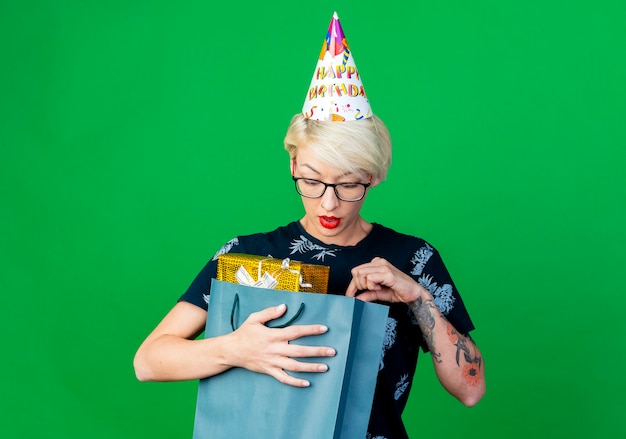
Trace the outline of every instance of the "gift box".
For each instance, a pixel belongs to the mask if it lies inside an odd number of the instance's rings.
[[[307,264],[287,258],[283,259],[274,258],[270,256],[264,256],[235,253],[218,255],[217,280],[252,286],[296,292],[327,293],[329,272],[329,266]]]

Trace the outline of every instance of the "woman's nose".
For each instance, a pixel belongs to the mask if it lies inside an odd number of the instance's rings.
[[[335,188],[327,186],[324,193],[322,197],[321,207],[327,210],[332,210],[338,206],[340,200],[336,197]]]

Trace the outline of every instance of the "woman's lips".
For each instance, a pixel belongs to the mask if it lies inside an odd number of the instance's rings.
[[[329,229],[333,229],[340,225],[341,220],[340,218],[325,216],[320,216],[319,219],[320,223],[323,227]]]

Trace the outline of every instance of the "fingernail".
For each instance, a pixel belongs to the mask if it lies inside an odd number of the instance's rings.
[[[332,356],[334,356],[336,354],[335,350],[331,349],[328,349],[327,351],[327,355]]]
[[[282,305],[277,306],[277,308],[276,308],[278,312],[280,312],[284,310],[286,306],[285,304],[280,304]]]
[[[322,324],[319,328],[319,331],[322,333],[324,333],[328,331],[328,327],[323,325]]]
[[[319,369],[320,372],[326,372],[328,370],[328,366],[326,365],[320,365],[318,369]]]
[[[302,383],[302,387],[308,387],[310,386],[310,382],[308,381],[303,381]]]

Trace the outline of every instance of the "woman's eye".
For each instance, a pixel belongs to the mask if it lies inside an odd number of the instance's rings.
[[[303,180],[305,184],[312,187],[319,186],[321,183],[315,180]]]

